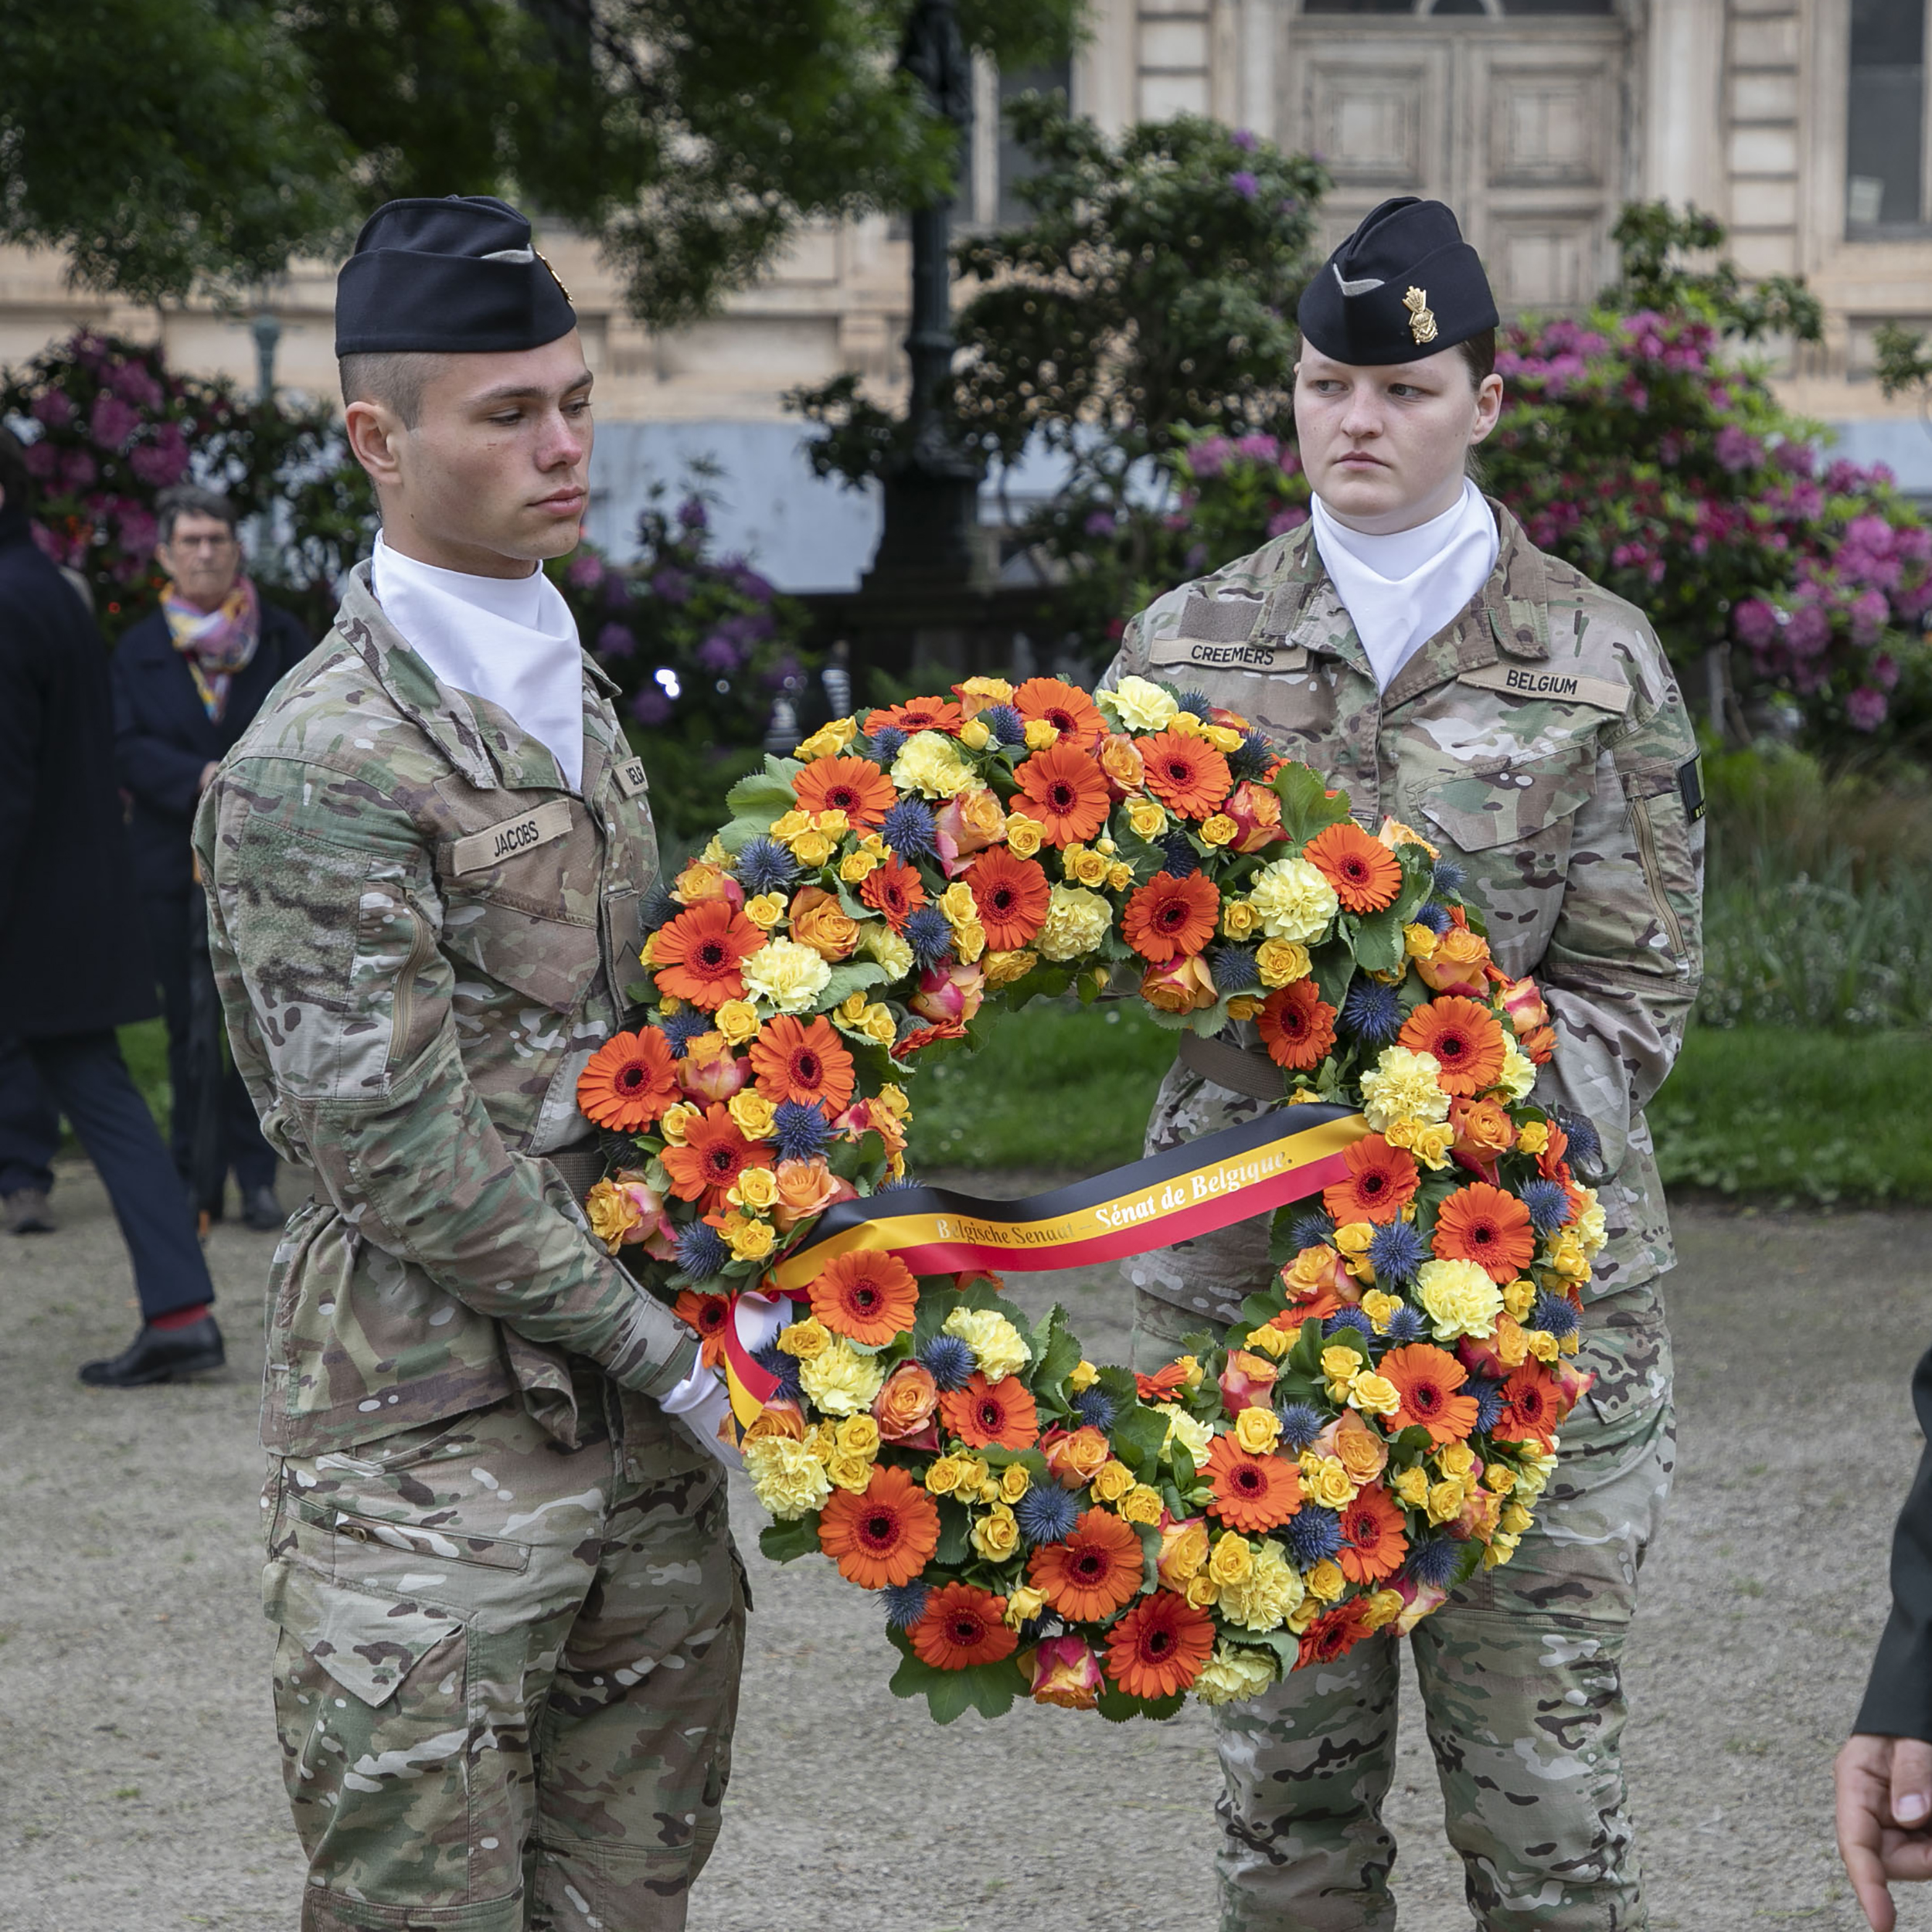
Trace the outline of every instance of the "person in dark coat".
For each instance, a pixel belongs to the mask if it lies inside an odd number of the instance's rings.
[[[202,916],[192,886],[190,836],[194,811],[206,783],[285,672],[308,652],[311,640],[294,615],[263,602],[242,567],[236,514],[226,497],[185,485],[163,492],[157,502],[158,561],[169,576],[160,610],[128,628],[112,656],[116,764],[121,787],[132,798],[129,833],[141,912],[159,981],[168,1032],[170,1080],[177,1100],[172,1121],[173,1154],[185,1184],[190,1182],[191,1095],[196,1076],[189,1050],[192,972],[191,921]],[[274,1191],[275,1163],[240,1075],[230,1066],[223,1077],[219,1111],[220,1175],[233,1169],[249,1226],[279,1231],[284,1219]],[[196,1206],[213,1219],[221,1217],[220,1183]]]
[[[172,1161],[121,1056],[114,1029],[155,1015],[155,981],[139,920],[131,917],[133,881],[112,758],[112,719],[106,654],[99,634],[67,583],[33,540],[29,516],[32,485],[18,442],[0,430],[0,1017],[22,1043],[49,1097],[66,1115],[106,1187],[130,1251],[144,1323],[133,1343],[117,1357],[84,1365],[80,1378],[90,1384],[131,1387],[220,1366],[224,1348],[212,1311],[213,1287]]]
[[[1838,1841],[1849,1877],[1873,1932],[1891,1932],[1896,1920],[1888,1884],[1932,1879],[1932,1447],[1923,1451],[1913,1483],[1896,1524],[1891,1553],[1892,1611],[1880,1641],[1852,1737],[1842,1749],[1835,1764]],[[1932,1351],[1918,1362],[1913,1380],[1913,1402],[1921,1433],[1932,1444]]]
[[[22,1043],[10,1034],[0,1033],[0,1216],[11,1233],[21,1235],[54,1231],[49,1200],[54,1179],[50,1164],[59,1141],[59,1121]]]

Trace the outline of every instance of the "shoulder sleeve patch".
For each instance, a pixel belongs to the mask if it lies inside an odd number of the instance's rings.
[[[1677,770],[1677,781],[1688,824],[1695,824],[1706,815],[1706,803],[1701,771],[1701,753],[1686,760]]]
[[[1221,643],[1244,642],[1253,632],[1264,607],[1259,600],[1244,599],[1219,599],[1197,594],[1189,596],[1183,613],[1178,636],[1185,640]]]
[[[1537,665],[1507,665],[1498,663],[1462,672],[1458,681],[1461,684],[1528,699],[1583,705],[1621,715],[1631,702],[1631,687],[1620,680],[1597,678]]]

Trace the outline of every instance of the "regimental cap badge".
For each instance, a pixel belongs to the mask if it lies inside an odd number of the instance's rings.
[[[573,298],[547,257],[539,250],[536,250],[532,243],[532,251],[536,260],[541,263],[556,283],[566,302],[570,303]],[[1433,335],[1433,320],[1431,320],[1431,332]]]
[[[1403,298],[1404,307],[1410,311],[1409,327],[1414,342],[1420,346],[1434,342],[1437,334],[1437,319],[1429,304],[1426,290],[1411,284]]]

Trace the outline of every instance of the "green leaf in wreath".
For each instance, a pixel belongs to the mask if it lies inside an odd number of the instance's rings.
[[[957,1566],[966,1563],[971,1554],[970,1539],[971,1518],[967,1510],[950,1497],[937,1498],[940,1530],[934,1560],[944,1565]]]
[[[1354,948],[1356,963],[1362,970],[1377,973],[1391,972],[1404,961],[1405,949],[1402,925],[1393,906],[1378,912],[1363,915],[1358,921]]]
[[[1322,1001],[1339,1011],[1355,968],[1355,956],[1345,940],[1338,938],[1315,948],[1311,955],[1311,971]]]
[[[1114,1723],[1124,1723],[1139,1716],[1153,1721],[1165,1721],[1179,1713],[1185,1700],[1185,1692],[1179,1692],[1156,1700],[1131,1697],[1110,1684],[1098,1696],[1096,1708],[1103,1717]]]
[[[1044,1321],[1036,1328],[1031,1341],[1036,1362],[1032,1379],[1036,1389],[1057,1388],[1083,1359],[1080,1340],[1070,1332],[1065,1309],[1056,1304]]]
[[[1155,1469],[1166,1437],[1168,1420],[1151,1409],[1137,1406],[1118,1416],[1111,1431],[1111,1438],[1117,1458],[1138,1476],[1146,1476]]]
[[[760,1532],[759,1547],[766,1559],[775,1563],[784,1563],[820,1550],[817,1513],[790,1520],[774,1520]]]
[[[1306,764],[1289,764],[1277,774],[1271,786],[1282,801],[1283,837],[1299,847],[1324,829],[1349,817],[1350,804],[1345,791],[1328,792],[1321,777]]]
[[[733,785],[726,794],[726,803],[735,818],[753,818],[762,815],[767,823],[798,808],[792,781],[805,767],[800,760],[767,755],[763,771],[750,774]]]

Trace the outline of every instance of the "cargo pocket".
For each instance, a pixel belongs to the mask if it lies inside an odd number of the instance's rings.
[[[1512,845],[1550,844],[1559,832],[1566,847],[1568,820],[1591,795],[1595,779],[1594,738],[1576,740],[1541,757],[1488,762],[1446,769],[1420,800],[1420,811],[1461,852],[1474,854]]]

